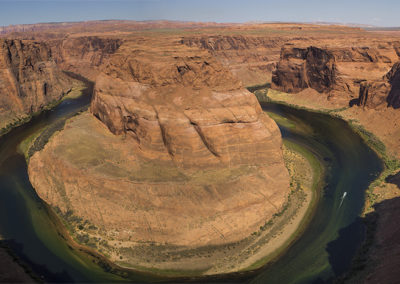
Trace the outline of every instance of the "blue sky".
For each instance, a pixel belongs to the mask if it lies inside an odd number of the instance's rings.
[[[320,1],[314,0],[305,0],[301,1],[293,0],[172,0],[30,0],[0,0],[0,26],[12,24],[25,24],[43,22],[78,21],[111,19],[148,20],[164,19],[171,20],[198,21],[233,22],[264,21],[307,22],[319,21],[366,24],[381,26],[400,26],[400,1],[396,0],[365,1],[343,0]]]

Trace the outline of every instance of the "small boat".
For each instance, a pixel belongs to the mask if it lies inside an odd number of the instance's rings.
[[[341,196],[341,201],[339,207],[340,208],[343,202],[345,197],[346,197],[347,193],[348,192],[344,192],[342,198]]]

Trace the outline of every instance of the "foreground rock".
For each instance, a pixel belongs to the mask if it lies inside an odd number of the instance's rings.
[[[59,69],[51,57],[50,47],[46,44],[32,41],[18,40],[0,40],[0,129],[15,124],[20,120],[33,113],[41,110],[46,106],[59,100],[71,89],[72,84],[72,80]]]
[[[204,263],[204,259],[211,247],[233,245],[241,242],[255,232],[283,207],[289,191],[289,177],[282,158],[280,133],[276,124],[263,113],[254,95],[242,88],[239,81],[207,52],[194,48],[171,45],[158,47],[152,40],[139,47],[136,42],[126,42],[110,58],[96,82],[91,112],[74,118],[45,146],[44,150],[35,154],[29,164],[30,180],[41,198],[58,210],[65,217],[75,216],[77,238],[110,255],[111,259],[129,267],[155,267],[165,269],[208,269],[223,256],[223,252]],[[182,260],[182,256],[203,251],[207,253]]]

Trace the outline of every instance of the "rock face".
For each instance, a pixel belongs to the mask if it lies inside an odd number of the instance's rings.
[[[294,48],[282,49],[281,56],[281,60],[278,64],[276,70],[273,74],[272,81],[274,87],[278,87],[285,92],[298,92],[306,88],[313,88],[320,92],[327,92],[331,91],[336,82],[337,72],[333,54],[322,49],[314,47],[309,47],[305,49]]]
[[[123,40],[116,38],[107,38],[95,36],[71,36],[64,39],[57,39],[48,41],[51,47],[52,55],[57,65],[64,70],[66,70],[85,77],[94,82],[100,71],[100,66],[108,60],[109,56],[117,51]]]
[[[384,81],[380,82],[371,82],[363,81],[360,85],[359,97],[357,101],[357,105],[370,108],[375,108],[385,104],[390,89],[390,85]]]
[[[64,94],[68,92],[72,84],[72,80],[61,71],[56,65],[51,56],[51,51],[48,45],[39,42],[18,40],[0,40],[0,124],[0,128],[3,127],[17,119],[40,110],[45,106],[54,101],[61,99]]]
[[[153,43],[153,38],[144,43],[125,41],[102,67],[102,73],[97,77],[91,107],[93,115],[87,114],[74,119],[39,152],[32,157],[29,164],[29,174],[32,183],[41,198],[65,214],[70,212],[102,230],[94,232],[109,241],[114,240],[118,242],[116,252],[104,247],[117,261],[122,255],[125,263],[146,265],[133,250],[148,241],[173,251],[239,242],[253,233],[283,207],[289,190],[289,177],[282,158],[280,133],[276,123],[263,113],[254,95],[242,88],[240,82],[205,50],[163,42]],[[179,268],[182,264],[177,260],[171,262],[169,268]]]
[[[281,57],[276,69],[273,73],[272,80],[272,87],[282,91],[296,93],[308,88],[313,89],[330,97],[335,97],[347,101],[359,97],[359,104],[375,107],[385,102],[386,96],[382,94],[388,91],[388,84],[384,82],[382,78],[390,69],[394,62],[398,60],[396,49],[392,44],[386,44],[389,46],[371,47],[317,47],[313,46],[302,48],[287,46],[281,49]]]
[[[188,35],[182,36],[180,42],[188,46],[195,47],[208,50],[214,56],[227,68],[241,80],[245,86],[251,86],[263,84],[271,82],[271,76],[280,58],[280,52],[283,45],[291,43],[297,46],[311,45],[314,41],[318,42],[325,41],[330,43],[342,40],[346,42],[352,41],[357,42],[360,37],[365,38],[364,32],[360,29],[340,26],[327,26],[292,24],[263,24],[232,26],[230,29],[216,30],[211,29],[197,35]]]
[[[390,90],[387,97],[387,101],[388,105],[393,107],[394,108],[399,108],[400,106],[400,62],[399,62],[394,65],[390,71],[386,76],[386,80],[387,79],[391,86]]]
[[[201,48],[209,51],[227,68],[234,74],[241,79],[244,85],[248,86],[260,84],[264,84],[271,81],[271,72],[275,69],[276,63],[279,59],[280,47],[288,40],[283,37],[274,37],[270,35],[262,36],[239,35],[233,36],[212,35],[210,36],[198,36],[196,37],[186,36],[181,39],[181,43],[188,46]]]
[[[357,103],[360,106],[371,108],[385,107],[387,106],[395,108],[400,108],[400,74],[399,69],[400,63],[395,63],[390,71],[384,76],[380,80],[372,81],[367,81],[361,82],[360,86],[360,90],[359,97]]]

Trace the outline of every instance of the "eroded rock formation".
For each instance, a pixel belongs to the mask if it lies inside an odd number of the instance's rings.
[[[392,66],[398,59],[398,55],[395,46],[391,43],[387,43],[377,47],[342,47],[328,46],[318,47],[312,46],[301,48],[289,45],[282,48],[280,61],[277,65],[277,69],[273,72],[272,81],[272,87],[285,92],[297,93],[305,89],[310,88],[329,96],[348,101],[359,97],[359,104],[375,107],[385,102],[389,86],[383,79]]]
[[[394,65],[390,71],[386,76],[386,78],[390,84],[391,88],[389,92],[387,97],[387,101],[388,105],[393,107],[394,108],[399,108],[400,106],[400,62],[399,62]]]
[[[110,56],[116,52],[123,41],[122,39],[93,36],[71,36],[61,39],[57,39],[48,41],[51,47],[52,55],[57,65],[64,70],[78,74],[94,82],[100,71],[100,66],[106,62]]]
[[[282,158],[280,132],[274,121],[264,114],[254,95],[243,88],[238,80],[206,51],[172,43],[154,44],[153,38],[144,43],[126,41],[118,49],[101,67],[101,74],[97,77],[91,107],[92,114],[87,114],[71,120],[46,146],[43,151],[37,153],[30,159],[29,172],[31,181],[41,198],[64,213],[71,212],[78,217],[88,221],[101,230],[94,232],[109,241],[116,239],[119,243],[116,254],[111,256],[116,261],[120,254],[131,265],[144,260],[132,254],[134,249],[149,241],[172,251],[238,242],[249,236],[281,209],[287,198],[289,187],[289,177]],[[172,261],[171,267],[178,268],[182,263]]]
[[[182,38],[181,43],[193,47],[198,47],[209,51],[227,68],[234,74],[241,79],[244,85],[249,86],[259,84],[264,84],[271,80],[271,74],[274,69],[279,57],[281,47],[288,39],[281,37],[274,37],[270,35],[260,36],[239,35],[231,36],[212,35],[210,36],[198,36],[196,37],[186,36]]]
[[[64,94],[68,92],[72,85],[72,79],[65,75],[56,65],[52,58],[50,49],[47,43],[21,40],[0,40],[0,128],[4,127],[15,120],[40,110],[47,105],[52,102],[60,100]]]

